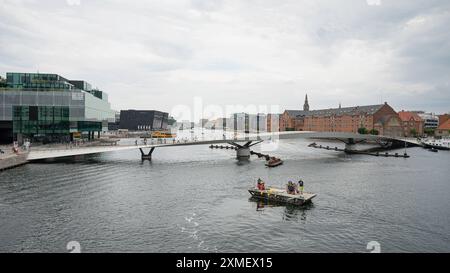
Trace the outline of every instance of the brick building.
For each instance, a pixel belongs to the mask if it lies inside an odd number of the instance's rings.
[[[286,110],[281,114],[279,123],[280,131],[303,131],[303,121],[302,117],[307,113],[305,111],[297,110]]]
[[[279,121],[279,130],[282,131],[303,131],[304,121],[303,117],[309,112],[309,104],[307,95],[306,94],[303,110],[285,110],[281,115]]]
[[[404,131],[402,122],[398,114],[387,103],[378,105],[361,106],[351,107],[343,107],[319,110],[309,110],[309,105],[306,97],[305,105],[303,110],[287,110],[280,116],[280,131],[316,131],[339,132],[348,132],[357,133],[360,128],[364,128],[368,131],[376,130],[380,135],[399,136],[404,136]]]
[[[435,136],[443,137],[447,137],[450,136],[450,119],[447,119],[444,123],[440,124],[440,125],[435,131]]]
[[[400,118],[401,119],[404,130],[404,136],[409,137],[418,136],[422,136],[424,133],[424,120],[416,113],[402,110],[398,113]]]
[[[450,119],[450,114],[443,114],[438,116],[439,120],[439,125],[443,124],[448,120]]]

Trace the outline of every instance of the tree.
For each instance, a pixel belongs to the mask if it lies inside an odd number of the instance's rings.
[[[364,127],[362,127],[358,129],[358,133],[361,134],[367,134],[368,132],[368,130]]]
[[[5,87],[7,86],[6,81],[6,79],[5,79],[0,76],[0,88]]]
[[[415,137],[417,136],[417,132],[415,128],[413,128],[410,130],[410,134]]]
[[[429,128],[425,128],[427,129],[424,129],[424,133],[428,136],[430,136],[434,135],[434,129]]]
[[[378,135],[379,133],[379,131],[375,129],[373,129],[368,132],[372,135]]]
[[[176,120],[171,116],[170,115],[167,122],[169,126],[172,125],[174,125],[176,122]]]

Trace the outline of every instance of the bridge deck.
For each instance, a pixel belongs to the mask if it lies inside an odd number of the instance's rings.
[[[264,140],[291,139],[298,138],[335,139],[339,139],[343,140],[352,139],[360,140],[365,139],[369,140],[388,139],[395,139],[391,137],[367,135],[363,135],[351,133],[329,132],[309,132],[303,131],[301,132],[295,131],[289,132],[276,132],[272,133],[250,134],[244,137],[207,140],[199,141],[177,142],[174,143],[169,140],[165,144],[161,143],[157,144],[141,145],[120,145],[102,146],[80,147],[65,148],[61,149],[55,148],[51,149],[47,148],[32,148],[28,155],[27,160],[35,160],[90,154],[127,150],[143,148],[164,147],[200,145],[205,145],[235,142],[242,142]],[[396,139],[403,141],[402,139]]]

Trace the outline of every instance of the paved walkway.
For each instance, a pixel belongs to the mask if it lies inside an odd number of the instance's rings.
[[[8,169],[25,164],[29,161],[27,159],[28,155],[28,152],[22,151],[19,152],[19,154],[15,154],[12,150],[12,145],[8,146],[0,146],[0,148],[4,153],[0,155],[0,171]]]

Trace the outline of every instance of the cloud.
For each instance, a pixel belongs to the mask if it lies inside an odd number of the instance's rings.
[[[450,22],[450,2],[444,0],[418,1],[370,1],[362,0],[340,1],[257,0],[241,1],[174,0],[164,1],[78,1],[69,3],[64,0],[43,1],[23,0],[0,0],[0,74],[4,75],[7,71],[36,71],[57,73],[69,78],[84,79],[108,92],[110,100],[115,109],[136,108],[171,110],[174,105],[192,102],[192,96],[201,96],[206,103],[223,105],[232,104],[279,104],[281,109],[302,107],[305,91],[309,95],[311,107],[316,109],[335,106],[379,103],[381,99],[389,102],[397,109],[421,109],[439,112],[449,112],[450,39],[447,29]]]

